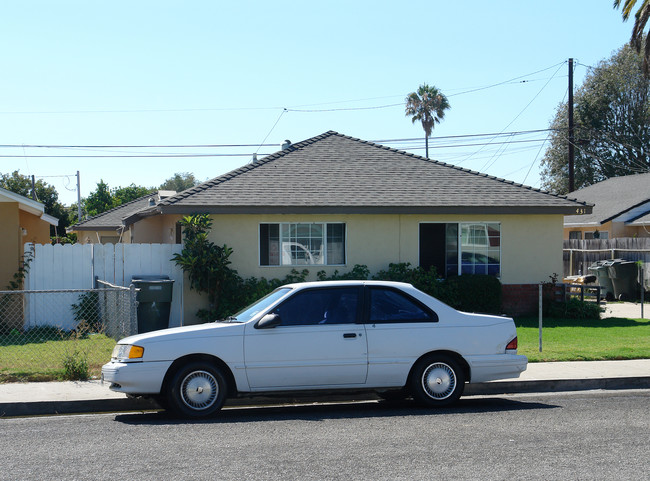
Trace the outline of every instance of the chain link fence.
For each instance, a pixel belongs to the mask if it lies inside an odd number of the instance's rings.
[[[137,312],[136,289],[115,286],[99,281],[97,289],[85,289],[30,291],[0,291],[0,382],[30,380],[37,380],[87,378],[99,374],[100,367],[110,359],[111,352],[116,340],[137,333]]]

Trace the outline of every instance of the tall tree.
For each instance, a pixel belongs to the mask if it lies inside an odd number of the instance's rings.
[[[449,103],[445,95],[434,86],[430,86],[425,83],[420,86],[417,91],[409,94],[406,99],[406,107],[405,112],[406,116],[411,116],[413,123],[420,121],[425,132],[426,158],[429,158],[428,145],[428,140],[436,123],[439,123],[444,117],[445,113],[450,107]]]
[[[58,201],[58,193],[53,186],[40,179],[35,182],[34,189],[38,201],[44,204],[44,209],[45,213],[59,219],[59,224],[58,229],[51,225],[51,236],[61,235],[65,232],[65,228],[70,224],[69,211]],[[32,184],[30,176],[21,175],[17,169],[10,174],[0,174],[0,187],[25,197],[32,198]]]
[[[596,68],[590,71],[574,96],[575,146],[575,188],[578,189],[612,177],[650,171],[650,83],[641,70],[642,58],[630,45],[625,45],[610,58],[600,62]],[[550,127],[552,131],[549,146],[542,161],[542,187],[555,193],[564,194],[568,193],[568,162],[567,103],[559,106]]]
[[[87,198],[83,199],[84,209],[88,216],[92,217],[102,213],[116,206],[115,201],[111,193],[108,185],[101,179],[99,183],[97,183],[97,187],[95,191],[91,192]]]
[[[192,173],[183,172],[181,173],[175,173],[174,176],[166,180],[159,188],[161,190],[172,190],[178,192],[182,191],[195,186],[199,184],[199,182]]]
[[[131,201],[151,193],[156,189],[137,186],[133,183],[126,187],[119,187],[112,190],[111,194],[113,198],[113,203],[117,206]]]
[[[638,54],[644,49],[643,71],[646,78],[650,77],[650,36],[646,35],[644,40],[644,30],[650,18],[650,0],[641,0],[639,8],[636,12],[635,17],[635,21],[632,32],[630,43],[636,50]],[[614,0],[614,8],[619,8],[623,3],[622,12],[623,21],[627,21],[638,0]]]

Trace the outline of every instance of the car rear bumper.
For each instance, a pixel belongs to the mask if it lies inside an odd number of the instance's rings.
[[[522,372],[526,370],[527,366],[527,357],[523,355],[511,354],[501,354],[499,355],[487,355],[467,356],[466,358],[470,366],[471,376],[470,383],[476,383],[502,379],[514,378],[518,378]]]
[[[110,383],[110,389],[117,392],[121,392],[129,394],[155,394],[160,393],[165,374],[171,365],[172,361],[150,362],[134,362],[128,363],[112,361],[103,366],[101,378],[103,383]]]

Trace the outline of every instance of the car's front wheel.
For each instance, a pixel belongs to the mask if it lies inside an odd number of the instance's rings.
[[[166,407],[175,414],[185,417],[196,418],[212,415],[222,407],[227,395],[227,384],[224,376],[219,369],[205,362],[192,362],[182,367],[173,375],[166,394]]]
[[[465,375],[457,361],[447,355],[432,355],[422,359],[414,366],[410,382],[410,390],[415,400],[429,407],[440,407],[450,405],[459,399],[464,389]]]

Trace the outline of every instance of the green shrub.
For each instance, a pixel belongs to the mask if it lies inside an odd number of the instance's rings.
[[[70,353],[65,353],[63,359],[63,367],[64,371],[63,376],[65,380],[87,380],[89,377],[89,365],[87,355],[76,349]]]
[[[453,299],[449,304],[461,311],[491,314],[498,314],[501,312],[502,294],[501,284],[499,280],[492,276],[474,274],[476,275],[465,275],[450,277],[446,282],[448,288],[453,294]]]
[[[568,319],[595,320],[600,319],[600,314],[602,311],[599,305],[593,302],[582,301],[576,297],[568,299],[566,302],[553,302],[549,309],[548,316],[551,317]]]
[[[325,271],[319,271],[317,274],[317,279],[320,281],[349,280],[366,280],[370,277],[370,272],[367,266],[363,265],[356,264],[349,273],[339,274],[339,270],[335,270],[331,276],[327,276]]]
[[[438,277],[436,269],[433,267],[427,271],[421,267],[412,267],[410,263],[390,263],[388,269],[377,272],[371,279],[400,282],[403,282],[411,284],[418,289],[452,306],[458,305],[457,295],[453,287],[446,281]]]
[[[78,329],[81,325],[86,332],[103,332],[103,325],[100,318],[99,301],[98,292],[90,291],[80,295],[77,304],[72,304],[71,308],[78,327]]]

